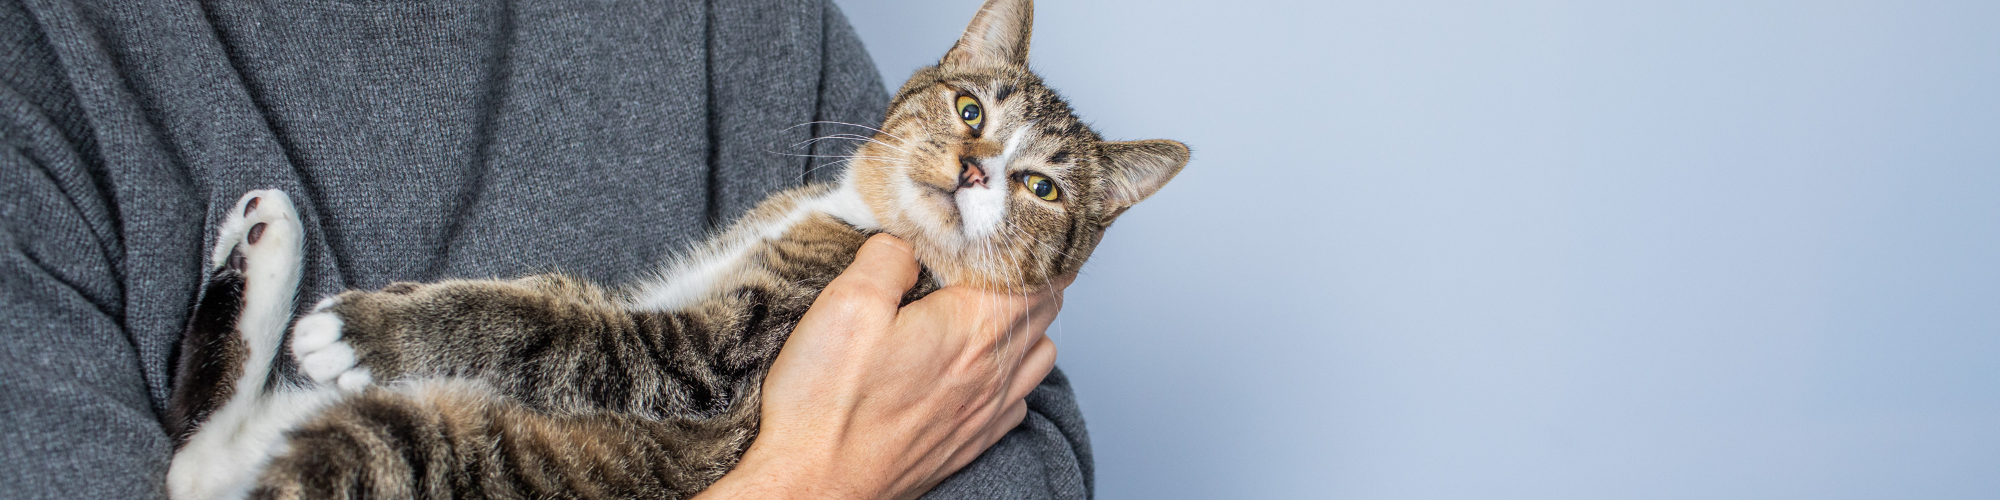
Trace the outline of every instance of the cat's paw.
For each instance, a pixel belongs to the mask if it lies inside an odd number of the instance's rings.
[[[291,346],[294,359],[302,373],[318,384],[333,386],[345,391],[357,391],[372,383],[372,375],[367,367],[359,365],[359,359],[355,350],[343,337],[344,323],[336,313],[329,309],[339,301],[337,295],[321,301],[315,308],[313,313],[301,319],[294,328]]]
[[[249,343],[251,353],[272,353],[283,333],[285,321],[289,319],[302,268],[303,230],[289,197],[284,192],[276,190],[255,190],[247,193],[234,205],[218,231],[216,243],[210,254],[210,265],[217,273],[236,272],[243,280],[241,305],[236,328]]]

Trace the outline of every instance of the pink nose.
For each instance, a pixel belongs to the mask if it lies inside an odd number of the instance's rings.
[[[986,174],[974,159],[968,158],[961,159],[962,170],[959,176],[959,181],[957,189],[961,189],[973,186],[986,187]]]

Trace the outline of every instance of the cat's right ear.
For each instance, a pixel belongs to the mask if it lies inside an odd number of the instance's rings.
[[[977,67],[1026,66],[1032,23],[1032,0],[987,0],[973,19],[959,41],[945,55],[939,63],[944,66]]]

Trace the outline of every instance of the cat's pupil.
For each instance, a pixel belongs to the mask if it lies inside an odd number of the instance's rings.
[[[979,117],[980,109],[978,105],[974,104],[967,104],[962,109],[962,119],[968,121],[974,120]]]
[[[1036,182],[1033,187],[1033,192],[1040,197],[1047,197],[1052,187],[1051,182],[1045,178]]]

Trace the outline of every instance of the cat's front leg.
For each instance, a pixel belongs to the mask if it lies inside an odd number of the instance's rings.
[[[590,361],[577,351],[607,339],[603,336],[635,333],[634,320],[594,285],[560,275],[541,275],[510,281],[484,280],[454,280],[435,283],[396,283],[375,292],[350,291],[323,301],[295,327],[291,345],[301,373],[316,382],[352,391],[372,383],[427,376],[448,376],[481,379],[508,394],[547,389],[522,378],[523,372],[556,380],[576,369],[572,364]]]
[[[316,383],[354,392],[380,379],[387,382],[413,375],[473,376],[508,367],[503,353],[495,352],[525,331],[541,329],[553,319],[543,312],[552,304],[591,300],[608,303],[600,291],[556,275],[542,275],[513,281],[453,280],[436,283],[397,282],[375,292],[349,291],[323,300],[294,327],[291,348],[300,372]]]
[[[377,292],[349,291],[320,301],[294,328],[291,346],[300,373],[316,383],[354,391],[373,383],[378,375],[387,383],[413,370],[408,358],[424,358],[437,347],[422,340],[437,336],[422,332],[425,315],[450,315],[450,308],[424,304],[422,297],[409,297],[416,292],[445,285],[397,282]],[[429,368],[444,372],[457,372],[452,366],[430,363]]]
[[[338,295],[321,301],[310,314],[299,320],[292,331],[291,350],[299,372],[318,384],[338,387],[345,391],[358,391],[373,382],[373,372],[368,366],[360,365],[360,357],[344,330],[345,323],[341,317],[329,310],[340,301]]]

